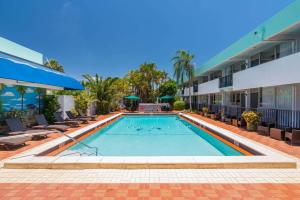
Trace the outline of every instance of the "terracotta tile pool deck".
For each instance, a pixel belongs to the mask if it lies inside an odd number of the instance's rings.
[[[300,198],[300,185],[286,184],[0,184],[0,199],[12,200],[39,200],[50,199],[63,200],[67,199],[80,200],[104,199],[111,200],[121,200],[130,199],[134,200],[141,199],[145,200],[150,199],[164,200],[171,199],[222,199],[287,199],[291,200]]]
[[[213,120],[197,114],[190,113],[188,114],[192,116],[205,121],[212,124],[228,130],[233,132],[239,135],[243,136],[247,138],[263,144],[270,147],[295,157],[300,158],[300,146],[292,146],[284,141],[281,141],[273,139],[267,136],[259,135],[258,133],[254,132],[250,132],[242,128],[237,127],[218,121]]]

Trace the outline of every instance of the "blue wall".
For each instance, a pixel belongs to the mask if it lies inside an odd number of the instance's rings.
[[[17,91],[15,86],[11,85],[6,85],[4,89],[1,93],[1,96],[0,96],[2,103],[2,108],[4,112],[11,111],[9,110],[15,109],[20,110],[21,108],[21,96]],[[33,87],[27,87],[26,92],[24,96],[24,102],[23,106],[24,110],[33,110],[38,109],[38,103],[39,105],[38,99],[38,95],[35,91],[35,88]]]

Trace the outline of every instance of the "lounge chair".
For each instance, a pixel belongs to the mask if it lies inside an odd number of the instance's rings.
[[[71,111],[67,111],[64,113],[66,113],[69,119],[69,120],[78,121],[81,123],[88,123],[88,122],[90,118],[86,117],[78,117],[74,116],[72,112]]]
[[[81,110],[78,110],[79,116],[81,117],[85,117],[90,118],[91,121],[96,121],[97,115],[92,115],[88,116],[84,114]]]
[[[17,118],[12,118],[8,119],[5,119],[6,123],[8,126],[11,132],[7,134],[10,135],[16,135],[20,134],[20,135],[24,134],[27,135],[31,135],[33,140],[37,139],[46,138],[47,138],[48,135],[55,132],[55,131],[48,130],[42,129],[28,129],[25,127],[24,126],[21,120]]]
[[[78,127],[80,126],[80,122],[78,121],[66,120],[65,121],[61,115],[63,113],[59,112],[55,112],[54,115],[56,121],[55,124],[66,125],[73,127]]]
[[[37,126],[33,126],[32,128],[37,129],[43,129],[54,130],[52,129],[64,132],[68,130],[69,127],[70,129],[70,126],[59,124],[53,125],[49,125],[48,122],[43,114],[39,114],[41,115],[35,115],[36,122],[39,124]]]
[[[296,129],[286,128],[285,133],[285,140],[288,140],[286,139],[290,140],[292,146],[295,143],[300,143],[300,129]]]
[[[24,135],[20,135],[8,136],[0,137],[0,145],[4,146],[6,149],[10,149],[8,148],[21,145],[25,145],[26,142],[31,140],[32,138],[32,136],[27,134],[22,134]]]

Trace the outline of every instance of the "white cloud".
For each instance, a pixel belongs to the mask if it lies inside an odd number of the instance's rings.
[[[34,93],[34,90],[31,88],[27,88],[26,91],[26,93]]]
[[[0,96],[12,97],[15,96],[12,92],[8,92],[8,91],[4,93]]]
[[[13,98],[15,99],[11,99],[11,101],[22,101],[22,98]],[[26,98],[23,98],[24,103],[26,100]]]

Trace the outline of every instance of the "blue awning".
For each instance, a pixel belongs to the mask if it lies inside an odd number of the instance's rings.
[[[42,85],[47,85],[66,89],[71,90],[83,90],[84,88],[79,81],[71,77],[70,77],[63,73],[52,70],[42,66],[38,66],[34,64],[30,64],[23,62],[18,61],[4,58],[0,58],[0,79],[12,80],[16,81]]]

